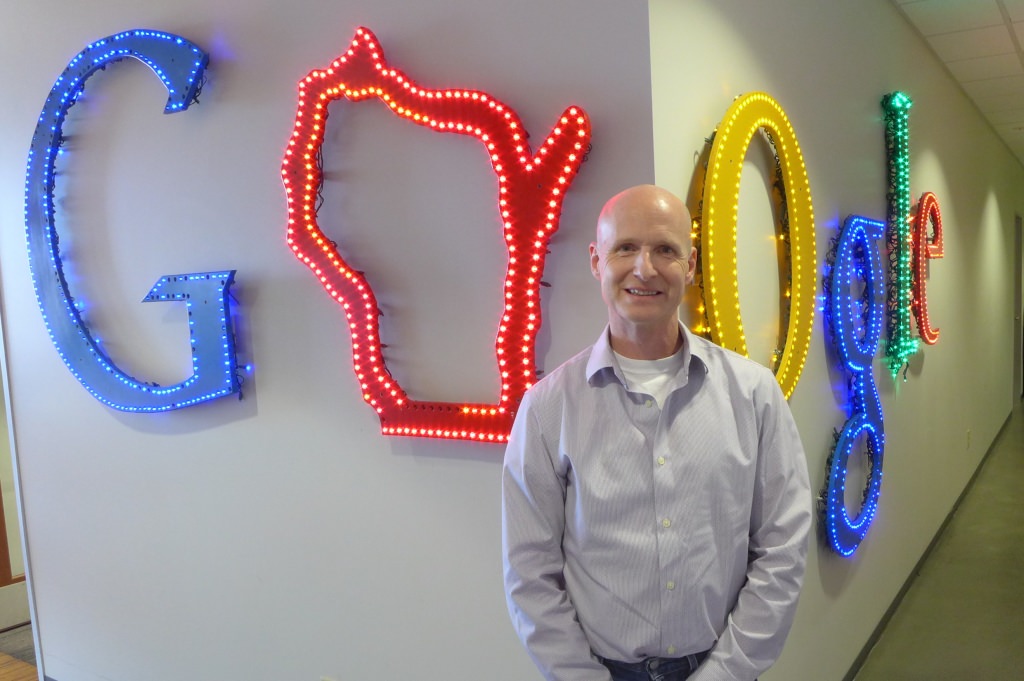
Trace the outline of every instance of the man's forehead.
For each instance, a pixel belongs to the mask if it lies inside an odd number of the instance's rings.
[[[599,224],[597,237],[599,242],[616,243],[631,241],[646,241],[660,243],[687,243],[690,239],[690,225],[666,221],[653,222],[642,220],[621,220],[614,223],[610,222]]]

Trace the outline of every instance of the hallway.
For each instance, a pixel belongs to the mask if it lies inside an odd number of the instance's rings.
[[[850,678],[860,681],[1016,680],[1024,678],[1024,459],[1024,410],[1018,401],[970,487],[860,669]]]

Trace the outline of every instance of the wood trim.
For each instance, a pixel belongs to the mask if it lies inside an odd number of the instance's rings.
[[[0,588],[16,583],[26,580],[23,574],[12,576],[12,572],[5,517],[3,511],[3,502],[2,489],[0,489]]]

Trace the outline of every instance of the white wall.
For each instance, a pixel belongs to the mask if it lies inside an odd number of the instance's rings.
[[[0,110],[0,257],[14,421],[39,634],[46,675],[58,681],[224,679],[268,680],[478,677],[521,679],[536,675],[508,622],[500,578],[500,446],[384,438],[354,379],[344,317],[285,243],[286,208],[279,167],[295,116],[297,80],[342,54],[360,24],[375,30],[391,62],[428,87],[476,87],[515,107],[537,146],[570,103],[584,105],[592,120],[595,145],[565,203],[561,230],[551,242],[539,363],[549,370],[599,333],[604,315],[586,253],[601,202],[623,186],[653,179],[647,6],[643,2],[607,3],[595,15],[591,0],[472,2],[205,0],[73,3],[44,0],[5,9],[0,35],[6,104]],[[430,399],[495,399],[492,351],[504,264],[495,201],[498,187],[478,142],[399,125],[378,102],[332,108],[325,212],[338,218],[331,232],[382,292],[389,357],[414,396]],[[26,156],[37,117],[52,84],[69,60],[92,40],[137,26],[178,33],[212,52],[209,80],[197,109],[164,117],[162,87],[142,64],[123,62],[93,77],[71,114],[68,171],[59,181],[61,241],[76,295],[92,303],[88,317],[114,357],[138,376],[170,383],[188,369],[187,331],[181,310],[138,302],[162,274],[236,268],[240,351],[254,366],[244,396],[161,416],[128,415],[110,410],[88,395],[59,360],[36,307],[27,261],[22,212]],[[442,304],[447,317],[432,319],[420,311]],[[442,371],[426,371],[440,352]]]
[[[743,0],[651,1],[656,167],[657,182],[685,193],[695,172],[693,161],[737,94],[766,91],[782,105],[796,131],[808,169],[817,226],[818,261],[823,264],[829,240],[848,214],[885,220],[886,164],[881,97],[897,89],[909,93],[915,102],[910,114],[911,192],[914,203],[925,190],[934,192],[940,200],[945,236],[945,258],[931,261],[927,288],[931,318],[942,334],[937,345],[925,347],[911,360],[907,379],[891,380],[881,350],[873,368],[882,397],[887,440],[880,508],[867,538],[851,559],[841,559],[818,543],[812,554],[796,624],[780,662],[764,679],[841,680],[948,513],[1010,411],[1013,357],[1013,219],[1024,212],[1024,171],[892,5],[885,0],[844,3],[795,0],[758,9]],[[844,375],[833,365],[819,312],[808,362],[790,403],[801,431],[813,484],[823,486],[833,429],[844,425]],[[741,189],[739,258],[742,313],[756,326],[775,296],[745,282],[770,282],[777,277],[775,259],[769,255],[758,261],[758,237],[772,231],[771,216],[758,162],[748,156]]]
[[[538,144],[566,104],[582,104],[594,123],[593,149],[570,193],[548,259],[539,364],[549,370],[595,337],[605,316],[586,264],[586,247],[602,200],[626,185],[653,180],[682,191],[692,178],[693,159],[735,95],[757,89],[773,93],[792,118],[808,163],[823,259],[825,240],[849,212],[884,217],[884,147],[879,98],[895,88],[912,93],[913,192],[934,191],[942,201],[947,256],[931,265],[931,312],[944,337],[914,360],[908,382],[892,383],[877,363],[887,425],[886,475],[877,523],[853,561],[813,551],[805,594],[789,647],[770,679],[840,680],[962,488],[1010,409],[1012,213],[1024,213],[1021,170],[891,7],[882,0],[837,4],[792,0],[763,10],[737,0],[652,1],[650,50],[647,3],[631,1],[408,2],[183,0],[172,3],[42,1],[8,10],[0,32],[6,97],[0,115],[0,268],[16,444],[43,666],[55,681],[215,679],[383,679],[538,678],[508,624],[500,582],[498,477],[500,447],[380,437],[375,416],[359,398],[340,312],[284,245],[285,202],[278,169],[294,116],[296,80],[339,55],[359,24],[375,30],[390,60],[426,85],[485,89],[515,107]],[[418,398],[485,399],[492,393],[493,300],[502,264],[491,205],[492,177],[472,141],[400,126],[370,103],[332,108],[325,213],[339,217],[335,233],[379,279],[392,367]],[[74,272],[73,285],[114,356],[138,373],[170,383],[188,362],[180,311],[137,303],[160,274],[236,268],[240,352],[254,365],[241,402],[229,400],[159,416],[133,416],[111,411],[90,397],[59,361],[35,304],[24,245],[22,198],[26,152],[45,94],[68,60],[91,40],[137,26],[181,34],[212,52],[210,79],[198,109],[164,118],[160,86],[142,65],[124,63],[94,77],[72,115],[77,132],[62,185],[61,246]],[[815,480],[822,480],[832,429],[841,426],[839,373],[827,365],[820,318],[807,368],[792,401]],[[754,186],[740,215],[756,215],[765,203]],[[450,319],[422,314],[440,299],[449,301]]]

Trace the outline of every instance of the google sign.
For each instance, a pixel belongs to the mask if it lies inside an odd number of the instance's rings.
[[[389,63],[371,30],[358,28],[346,52],[299,80],[295,124],[283,153],[281,175],[289,206],[283,241],[345,313],[350,329],[353,366],[364,400],[378,414],[383,434],[504,443],[520,400],[537,375],[534,342],[541,323],[540,287],[549,240],[558,228],[563,200],[582,165],[591,140],[590,120],[581,106],[567,106],[537,149],[531,149],[519,115],[507,104],[479,90],[430,88]],[[373,102],[405,121],[437,132],[470,136],[486,149],[497,184],[496,207],[508,256],[494,357],[501,380],[501,394],[493,405],[412,400],[387,368],[381,349],[376,298],[367,276],[350,264],[317,223],[317,211],[323,180],[320,160],[330,101]],[[157,31],[133,30],[93,42],[71,60],[50,91],[31,142],[26,173],[25,216],[30,263],[39,306],[56,349],[70,371],[94,397],[110,407],[127,412],[158,412],[183,408],[241,392],[229,293],[235,270],[159,276],[144,302],[184,302],[188,310],[193,373],[176,385],[162,386],[131,376],[117,366],[91,332],[64,275],[54,216],[55,163],[62,146],[65,119],[92,74],[126,58],[146,63],[168,91],[165,113],[185,112],[199,96],[209,56],[183,37]],[[832,340],[850,378],[852,407],[831,456],[820,508],[831,548],[850,556],[866,533],[877,506],[885,439],[882,413],[871,366],[885,330],[888,368],[895,376],[922,342],[935,343],[939,336],[928,315],[925,285],[926,261],[942,256],[941,215],[936,197],[925,193],[914,210],[909,191],[909,96],[896,92],[884,97],[889,175],[888,212],[884,222],[858,216],[847,219],[828,250],[825,267],[826,319]],[[768,144],[775,162],[776,231],[785,302],[779,348],[769,362],[787,398],[794,391],[809,353],[819,274],[814,218],[808,177],[796,134],[782,107],[768,94],[750,93],[734,100],[708,143],[695,224],[700,260],[703,319],[696,330],[736,352],[747,353],[739,302],[736,265],[738,195],[744,156],[758,135]],[[872,465],[861,509],[852,519],[845,506],[846,463],[862,438]]]

